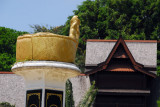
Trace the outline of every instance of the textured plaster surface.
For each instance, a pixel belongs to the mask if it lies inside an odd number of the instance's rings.
[[[23,77],[15,75],[16,74],[0,74],[0,102],[9,102],[11,104],[16,106],[17,107],[25,107],[25,82],[23,78]],[[87,90],[89,89],[90,85],[90,81],[88,76],[76,76],[78,77],[71,78],[70,81],[72,82],[73,92],[73,96],[75,103],[75,107],[77,107],[77,106],[84,96]]]
[[[135,60],[140,63],[146,66],[154,66],[154,68],[157,64],[157,43],[141,43],[127,42],[127,45]]]
[[[146,66],[151,66],[156,67],[157,63],[157,43],[152,43],[136,42],[126,42],[127,45],[131,53],[136,61],[137,62],[142,64]],[[106,60],[106,59],[109,55],[115,44],[115,42],[87,42],[86,53],[86,59],[85,64],[98,64]]]
[[[70,80],[72,83],[73,96],[75,104],[75,107],[77,107],[79,103],[84,96],[87,91],[90,87],[90,81],[88,76],[79,76],[75,77],[70,79]]]
[[[9,102],[11,104],[15,105],[17,107],[25,107],[25,88],[24,79],[21,77],[14,74],[0,74],[0,102]]]
[[[25,107],[25,82],[23,78],[23,77],[15,75],[16,74],[0,74],[0,102],[8,102],[16,106],[17,107]],[[90,81],[88,76],[76,76],[78,77],[71,78],[70,81],[72,82],[73,92],[73,96],[75,103],[75,107],[77,107],[77,106],[81,100],[84,96],[87,90],[89,89],[90,85]]]

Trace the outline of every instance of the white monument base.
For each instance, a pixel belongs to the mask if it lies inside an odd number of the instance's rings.
[[[26,88],[26,107],[65,107],[65,83],[68,78],[74,77],[80,74],[80,71],[78,67],[71,63],[60,62],[52,61],[27,61],[23,62],[19,62],[13,65],[12,70],[15,74],[23,76],[25,80]]]

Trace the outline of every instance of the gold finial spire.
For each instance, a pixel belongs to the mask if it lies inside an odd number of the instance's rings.
[[[69,37],[76,39],[78,41],[80,34],[79,27],[80,23],[80,19],[79,21],[78,16],[74,15],[76,16],[73,16],[70,22],[70,28]]]

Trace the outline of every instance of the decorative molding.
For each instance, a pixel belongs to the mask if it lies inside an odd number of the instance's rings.
[[[135,70],[136,70],[152,77],[156,78],[156,75],[153,73],[148,71],[143,67],[145,66],[141,64],[137,62],[136,62],[130,51],[122,37],[119,37],[119,38],[116,42],[114,46],[109,55],[104,62],[98,64],[96,68],[89,71],[84,74],[89,75],[97,72],[103,70],[107,69],[108,65],[114,54],[118,48],[120,44],[123,46],[124,50],[128,56]],[[154,42],[154,39],[153,41],[151,40],[152,41],[148,40],[151,42]],[[156,42],[157,44],[157,41]]]

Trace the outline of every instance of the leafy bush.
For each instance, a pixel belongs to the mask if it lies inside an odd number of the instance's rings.
[[[0,107],[15,107],[15,105],[11,105],[10,103],[6,102],[2,102],[1,104],[0,102]]]
[[[78,106],[79,107],[91,107],[96,97],[96,95],[98,90],[99,89],[95,88],[95,81],[93,81],[91,87],[90,88],[87,92],[84,97],[80,102]]]
[[[158,107],[160,107],[160,98],[157,102]]]
[[[69,81],[71,80],[67,80],[66,84],[66,88],[65,101],[65,107],[74,107],[73,93],[72,88],[72,83]]]

